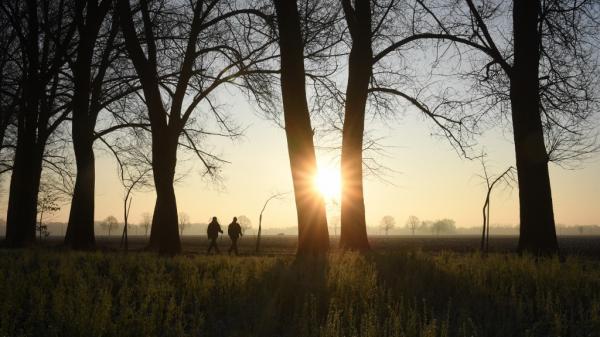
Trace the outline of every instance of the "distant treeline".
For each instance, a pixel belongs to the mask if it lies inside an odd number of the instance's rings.
[[[416,230],[414,234],[418,236],[428,235],[432,236],[441,235],[481,235],[481,227],[477,226],[472,227],[459,227],[446,230],[442,230],[436,233],[432,228],[423,227]],[[557,235],[576,235],[593,236],[600,235],[600,225],[556,225]],[[262,235],[276,235],[293,236],[297,235],[297,227],[293,226],[288,226],[284,227],[280,227],[262,228]],[[490,235],[519,235],[519,227],[507,225],[491,225],[490,230]],[[191,223],[185,230],[182,235],[185,236],[206,235],[207,223]],[[64,236],[67,227],[67,223],[61,222],[50,222],[46,224],[50,236]],[[129,235],[138,236],[145,236],[145,230],[143,226],[139,224],[129,224]],[[397,235],[408,236],[412,235],[412,231],[405,227],[400,227],[389,230],[388,235]],[[385,232],[378,226],[367,226],[367,232],[369,236],[378,235],[385,235]],[[108,235],[108,230],[102,226],[102,221],[95,221],[96,233],[102,237]],[[123,223],[118,223],[111,231],[111,236],[120,237],[122,230]],[[246,235],[256,235],[256,229],[250,228],[246,230]],[[0,233],[4,233],[5,229],[5,223],[1,219]],[[333,227],[330,230],[330,236],[339,236],[339,232],[336,233]]]

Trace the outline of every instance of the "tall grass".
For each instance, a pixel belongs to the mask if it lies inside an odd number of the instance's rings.
[[[0,251],[0,336],[598,336],[600,332],[600,266],[598,262],[570,257],[564,263],[554,259],[539,260],[511,255],[491,255],[486,258],[456,253],[430,254],[416,252],[366,256],[349,253],[334,253],[325,261],[311,263],[294,261],[289,257],[247,257],[235,258],[206,256],[163,258],[148,254],[86,253],[65,253],[41,250],[27,251]]]

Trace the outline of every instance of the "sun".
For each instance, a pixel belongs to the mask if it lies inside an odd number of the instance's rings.
[[[315,186],[318,191],[327,199],[334,199],[339,198],[341,189],[341,182],[340,175],[339,171],[329,167],[322,167],[318,169],[317,174],[315,178]]]

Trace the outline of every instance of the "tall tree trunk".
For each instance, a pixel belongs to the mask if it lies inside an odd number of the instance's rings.
[[[19,132],[11,179],[7,214],[6,237],[6,246],[15,248],[22,247],[33,244],[36,238],[35,233],[37,210],[37,198],[39,189],[42,167],[42,159],[43,149],[40,150],[35,141],[35,131],[27,130],[22,124],[20,118],[19,128]]]
[[[21,110],[18,117],[17,141],[10,185],[7,215],[6,244],[10,247],[22,247],[35,242],[35,231],[37,211],[37,196],[39,188],[42,166],[42,159],[45,143],[40,140],[42,136],[38,133],[37,126],[41,123],[39,114],[40,96],[43,87],[40,83],[39,68],[38,21],[37,2],[30,0],[27,3],[27,16],[28,30],[27,43],[23,51],[25,59],[29,62],[21,100]],[[38,144],[42,144],[40,149]]]
[[[176,199],[173,185],[176,165],[177,143],[177,138],[169,128],[161,128],[161,130],[152,129],[152,160],[153,172],[156,194],[156,200],[152,224],[149,249],[157,249],[160,254],[176,254],[181,252],[181,246],[178,228],[178,219]]]
[[[74,86],[72,124],[72,138],[77,170],[76,178],[65,239],[65,245],[78,249],[91,249],[95,247],[94,224],[95,162],[93,148],[93,134],[96,122],[90,111],[91,67],[95,41],[97,33],[92,32],[90,22],[85,26],[81,23],[78,53],[74,68]],[[88,16],[95,15],[95,6],[90,6]]]
[[[292,174],[298,223],[298,256],[314,256],[326,253],[329,248],[329,239],[324,201],[321,195],[315,190],[314,181],[317,171],[316,157],[313,140],[313,134],[306,96],[303,45],[300,27],[300,20],[296,1],[286,0],[274,0],[280,37],[279,41],[281,57],[281,85],[286,134],[290,164]]]
[[[94,220],[94,216],[95,170],[95,161],[93,149],[93,136],[86,120],[88,116],[82,116],[76,117],[74,112],[72,124],[73,144],[76,162],[77,172],[74,190],[65,240],[65,245],[75,249],[93,249],[95,245]]]
[[[347,249],[366,250],[370,249],[367,237],[363,188],[363,176],[362,157],[365,113],[369,82],[372,74],[372,61],[373,57],[370,32],[371,16],[369,0],[357,0],[353,9],[348,1],[344,1],[344,10],[352,39],[352,46],[350,52],[348,64],[348,77],[342,140],[341,169],[342,176],[341,225],[340,246]]]
[[[539,89],[540,36],[538,32],[537,21],[540,4],[538,0],[515,0],[513,7],[514,49],[514,63],[511,79],[510,95],[511,99],[514,138],[519,189],[520,217],[520,233],[518,249],[521,252],[525,251],[537,254],[550,254],[558,252],[548,167],[548,156],[545,148],[543,130],[541,119],[541,107]]]

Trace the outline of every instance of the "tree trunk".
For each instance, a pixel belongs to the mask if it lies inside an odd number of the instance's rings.
[[[76,117],[74,112],[72,124],[73,143],[77,170],[74,192],[71,204],[69,218],[65,240],[65,245],[75,249],[93,249],[95,245],[94,220],[95,167],[95,161],[93,149],[93,135],[87,123],[81,121],[82,117]]]
[[[344,7],[346,18],[352,37],[352,44],[348,64],[348,81],[347,86],[342,141],[341,168],[342,178],[341,225],[340,246],[347,249],[366,250],[370,249],[367,237],[363,188],[363,176],[362,157],[365,113],[369,82],[372,74],[372,55],[370,24],[371,11],[368,0],[357,0],[353,10],[348,2]]]
[[[96,122],[94,114],[90,112],[90,90],[91,66],[96,35],[89,31],[89,24],[79,31],[84,36],[80,39],[74,71],[74,88],[72,122],[72,138],[77,170],[76,179],[65,240],[65,245],[77,249],[91,249],[95,247],[94,225],[95,163],[93,145],[93,135]]]
[[[37,212],[37,199],[42,167],[42,158],[46,140],[41,141],[41,136],[36,127],[45,120],[39,116],[40,93],[43,88],[40,84],[39,67],[38,22],[37,3],[31,0],[27,2],[27,17],[28,29],[27,42],[22,51],[23,55],[30,63],[27,72],[25,80],[18,119],[17,141],[11,179],[7,211],[6,244],[10,247],[22,247],[35,242],[35,231]]]
[[[19,132],[11,180],[7,213],[6,238],[6,246],[14,248],[23,247],[33,244],[36,238],[37,198],[39,189],[42,167],[42,163],[43,145],[41,150],[39,145],[35,143],[35,131],[27,130],[21,124],[22,117],[19,122]]]
[[[540,38],[537,28],[537,19],[539,11],[539,1],[525,0],[515,0],[513,8],[514,52],[514,64],[511,76],[511,86],[510,91],[517,170],[518,174],[520,213],[520,235],[518,248],[519,252],[528,252],[536,254],[552,254],[558,252],[548,167],[548,156],[545,148],[543,130],[541,119],[541,109],[539,87]]]
[[[317,172],[317,166],[310,117],[306,98],[303,44],[300,27],[300,19],[297,7],[296,1],[286,0],[274,0],[277,15],[280,38],[279,42],[281,55],[281,86],[287,144],[294,189],[298,223],[298,256],[312,256],[321,255],[327,252],[329,248],[329,239],[324,201],[322,197],[316,190],[314,184],[314,178]]]
[[[151,231],[149,248],[158,250],[159,253],[169,255],[181,253],[181,246],[178,225],[178,220],[176,200],[173,184],[175,172],[177,147],[177,139],[169,128],[160,128],[160,130],[152,130],[152,161],[153,172],[156,194],[156,200]]]

